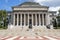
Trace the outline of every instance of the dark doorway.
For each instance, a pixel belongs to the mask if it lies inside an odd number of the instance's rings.
[[[29,19],[29,29],[32,29],[32,19]]]

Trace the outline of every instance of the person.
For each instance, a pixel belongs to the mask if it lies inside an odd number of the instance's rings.
[[[50,29],[50,25],[45,26],[49,29]]]

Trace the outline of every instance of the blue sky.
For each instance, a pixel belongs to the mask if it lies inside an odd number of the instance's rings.
[[[9,11],[13,9],[10,8],[13,6],[15,6],[22,3],[28,1],[26,0],[0,0],[0,10],[4,10],[4,9]]]
[[[32,1],[32,0],[0,0],[0,10],[4,10],[4,9],[8,11],[11,11],[13,9],[10,7],[15,6],[24,2],[28,1]],[[49,6],[49,10],[56,11],[58,11],[60,7],[60,0],[33,0],[35,2],[40,3],[42,5]]]

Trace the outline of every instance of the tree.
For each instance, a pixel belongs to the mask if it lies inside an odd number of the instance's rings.
[[[59,13],[57,17],[56,16],[57,22],[57,28],[60,28],[60,10],[58,10]]]
[[[57,28],[57,22],[55,18],[53,24],[53,25],[56,30]]]
[[[7,18],[7,14],[6,10],[0,10],[0,28],[7,28],[7,20],[6,22]]]

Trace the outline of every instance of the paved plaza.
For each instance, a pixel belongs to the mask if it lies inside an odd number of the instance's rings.
[[[42,36],[30,37],[18,36],[13,36],[15,37],[11,36],[7,36],[5,37],[1,37],[0,40],[60,40],[60,38],[55,36]]]
[[[60,29],[34,29],[36,30],[30,29],[32,30],[24,29],[17,28],[15,29],[10,29],[4,30],[0,30],[0,40],[60,40]]]
[[[54,29],[53,25],[53,21],[52,21],[55,16],[52,15],[57,13],[55,12],[57,11],[49,11],[49,7],[48,6],[40,5],[39,3],[33,2],[25,2],[23,3],[12,7],[12,11],[7,13],[9,14],[10,12],[9,18],[11,15],[11,18],[9,20],[8,29],[4,30],[0,30],[0,40],[60,40],[60,29]]]

